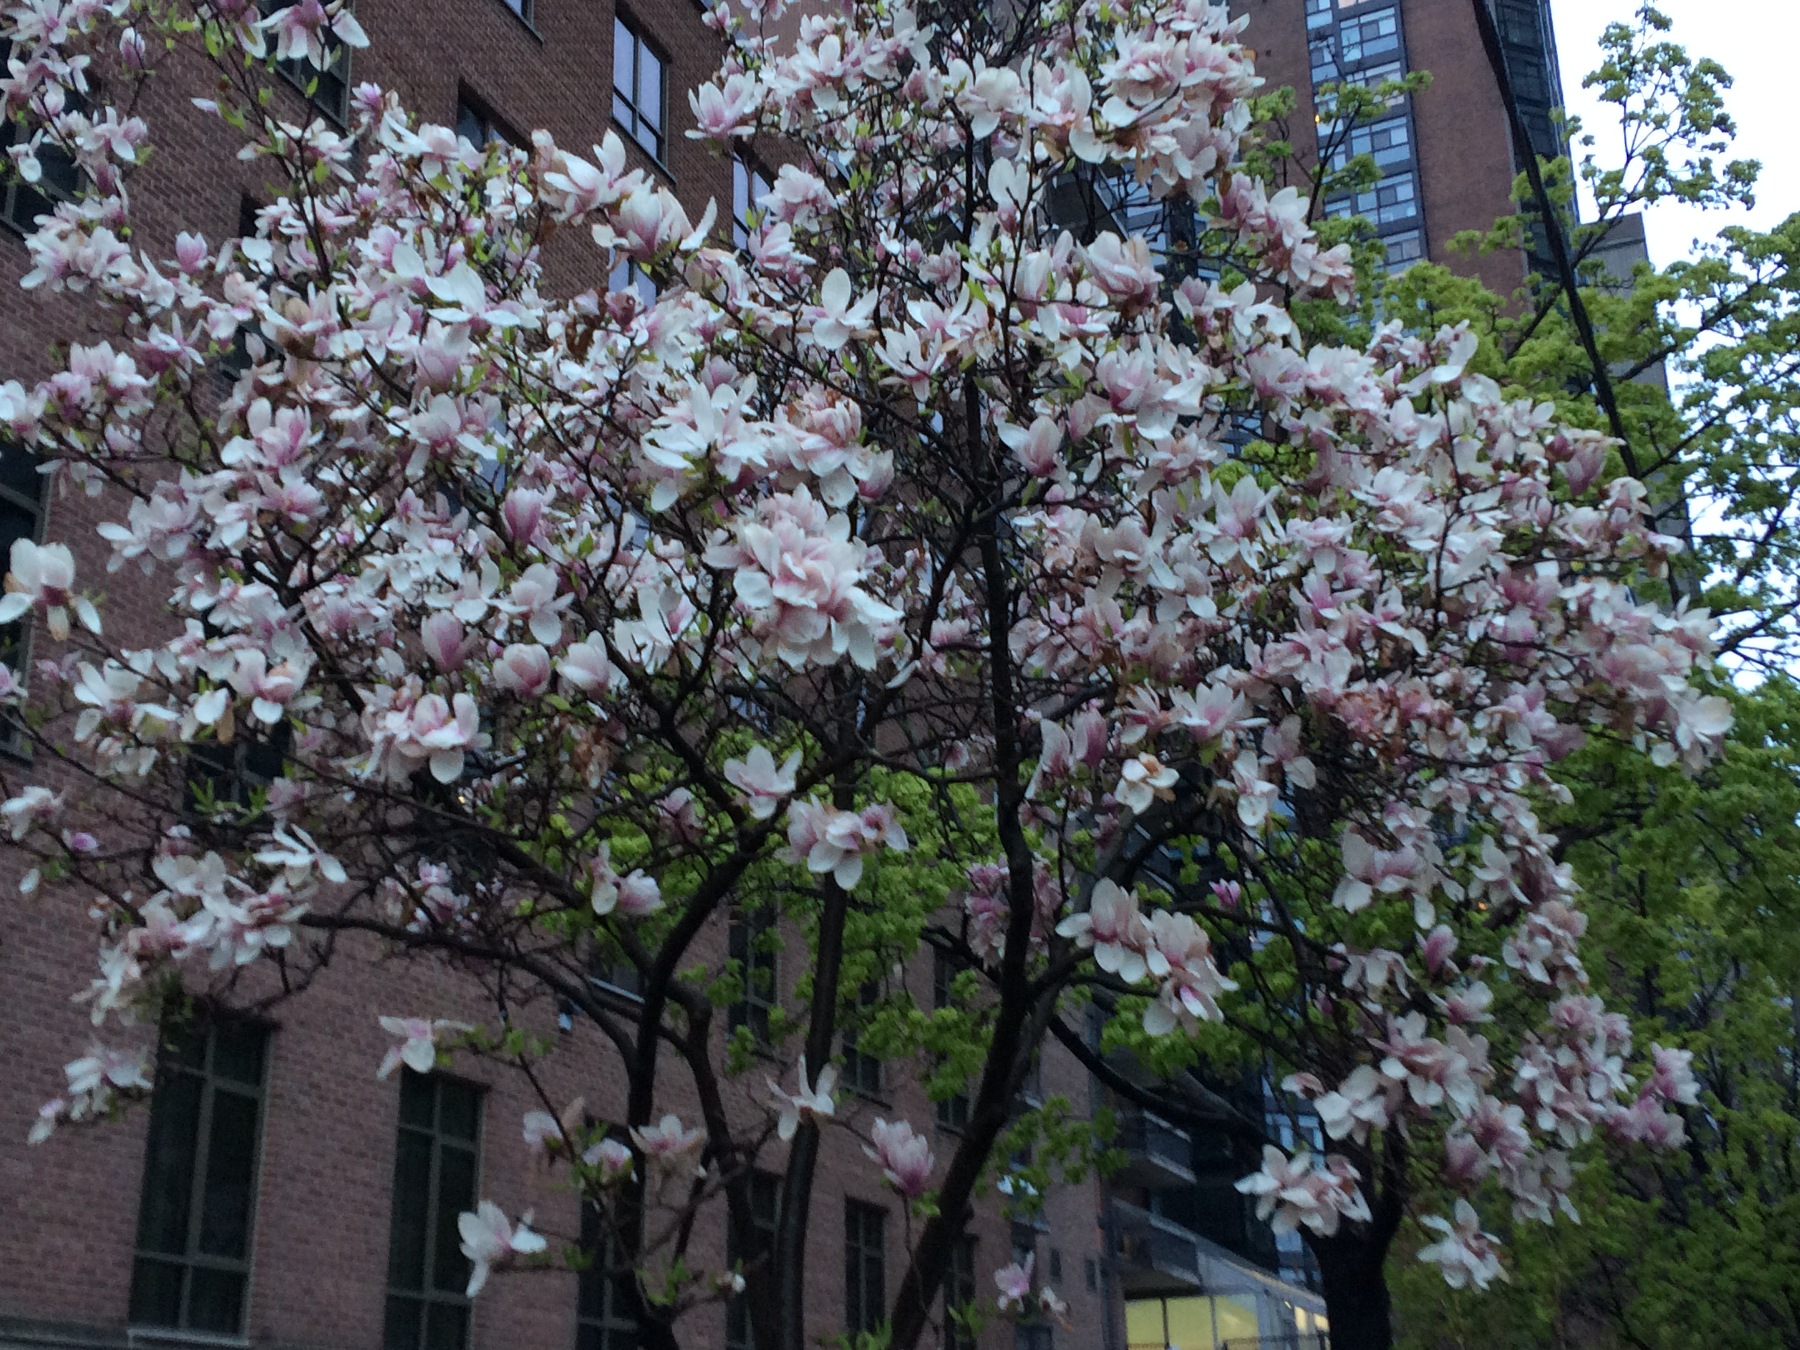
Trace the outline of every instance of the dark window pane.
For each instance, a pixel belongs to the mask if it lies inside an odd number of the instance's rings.
[[[215,1076],[258,1087],[263,1083],[263,1056],[266,1034],[261,1028],[252,1025],[221,1028],[214,1034],[213,1071]]]
[[[0,442],[0,486],[19,494],[32,502],[40,501],[43,480],[37,469],[38,461],[32,454],[12,444]]]
[[[433,1078],[404,1070],[401,1085],[400,1118],[401,1124],[428,1130],[435,1129],[434,1110],[435,1095]]]
[[[389,1287],[405,1290],[423,1289],[426,1237],[429,1226],[431,1146],[430,1138],[404,1129],[399,1134],[395,1171],[389,1277]]]
[[[384,1350],[418,1350],[422,1327],[423,1303],[419,1300],[390,1295],[386,1305],[383,1340]]]
[[[241,1259],[248,1254],[259,1108],[255,1098],[228,1091],[214,1091],[198,1248],[201,1254]]]
[[[460,1251],[458,1220],[460,1213],[474,1208],[475,1162],[473,1154],[460,1149],[442,1147],[439,1154],[439,1190],[437,1198],[432,1288],[446,1292],[463,1292],[469,1278],[470,1264]]]
[[[196,1266],[191,1272],[186,1325],[189,1329],[228,1335],[238,1332],[241,1324],[243,1299],[246,1277],[243,1273]]]
[[[139,1257],[134,1266],[128,1317],[133,1324],[153,1326],[179,1326],[184,1267],[178,1264]]]
[[[469,1309],[467,1305],[434,1301],[426,1310],[425,1350],[463,1350],[467,1337]]]
[[[474,1142],[478,1129],[480,1095],[474,1088],[447,1080],[440,1080],[439,1129],[446,1137]]]
[[[164,1074],[156,1092],[148,1135],[137,1247],[142,1251],[182,1255],[186,1254],[188,1227],[204,1081],[193,1075],[179,1072]]]

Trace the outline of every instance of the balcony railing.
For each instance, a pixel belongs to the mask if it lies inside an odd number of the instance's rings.
[[[1191,1142],[1188,1133],[1144,1110],[1125,1111],[1120,1117],[1115,1146],[1127,1155],[1126,1164],[1112,1176],[1113,1183],[1151,1188],[1193,1185],[1196,1178],[1191,1166]]]
[[[1177,1296],[1197,1292],[1201,1286],[1199,1263],[1200,1250],[1197,1236],[1181,1225],[1116,1199],[1109,1207],[1111,1250],[1122,1291],[1127,1298]]]

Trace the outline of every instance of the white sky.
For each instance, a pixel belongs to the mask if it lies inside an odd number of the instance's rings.
[[[1738,138],[1729,157],[1762,161],[1754,211],[1705,212],[1680,203],[1664,203],[1648,210],[1646,220],[1650,257],[1659,267],[1689,253],[1695,236],[1712,237],[1723,224],[1748,224],[1766,230],[1800,209],[1800,138],[1794,134],[1792,111],[1796,72],[1795,53],[1800,50],[1800,4],[1792,0],[1658,0],[1658,6],[1673,22],[1665,38],[1684,45],[1692,58],[1712,57],[1730,73],[1735,83],[1726,96],[1726,107],[1738,123]],[[1598,36],[1609,21],[1630,19],[1637,0],[1551,0],[1567,107],[1596,135],[1598,154],[1617,143],[1616,123],[1608,121],[1593,94],[1580,86],[1584,77],[1599,65]]]

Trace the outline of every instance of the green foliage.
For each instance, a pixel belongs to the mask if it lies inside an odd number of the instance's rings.
[[[1567,775],[1573,797],[1556,822],[1587,898],[1593,987],[1613,1008],[1631,1015],[1639,1039],[1689,1049],[1703,1087],[1701,1106],[1684,1110],[1689,1145],[1671,1153],[1601,1141],[1583,1151],[1576,1195],[1582,1226],[1518,1224],[1505,1236],[1513,1259],[1511,1286],[1482,1295],[1458,1294],[1398,1249],[1390,1263],[1406,1346],[1505,1350],[1551,1344],[1601,1344],[1652,1350],[1751,1350],[1800,1343],[1800,1066],[1800,685],[1779,678],[1735,699],[1737,723],[1720,762],[1692,781],[1611,745],[1593,745]]]

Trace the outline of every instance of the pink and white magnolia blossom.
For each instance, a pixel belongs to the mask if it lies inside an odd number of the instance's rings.
[[[461,1253],[472,1263],[470,1276],[465,1292],[466,1297],[473,1298],[484,1288],[492,1269],[507,1264],[514,1256],[535,1254],[545,1250],[547,1243],[544,1236],[530,1230],[531,1213],[527,1212],[515,1227],[496,1203],[483,1199],[475,1211],[462,1213],[457,1217]]]
[[[1023,1262],[1015,1262],[996,1270],[994,1277],[998,1290],[997,1307],[1003,1313],[1021,1313],[1033,1299],[1032,1291],[1035,1257],[1034,1253],[1027,1253]]]
[[[865,1154],[881,1166],[884,1178],[901,1195],[910,1200],[919,1198],[928,1188],[930,1174],[935,1164],[928,1137],[914,1134],[909,1122],[901,1121],[890,1123],[878,1117],[871,1129],[871,1143],[865,1146]]]
[[[377,1070],[377,1077],[385,1079],[402,1064],[417,1073],[429,1073],[436,1067],[440,1037],[459,1035],[474,1030],[469,1025],[449,1020],[382,1016],[379,1020],[384,1031],[400,1040],[400,1044],[390,1047]]]
[[[1437,1215],[1424,1216],[1422,1223],[1445,1234],[1441,1240],[1421,1248],[1418,1254],[1420,1260],[1439,1266],[1449,1287],[1461,1289],[1471,1284],[1485,1290],[1495,1278],[1507,1278],[1497,1253],[1495,1238],[1482,1231],[1479,1213],[1465,1199],[1456,1201],[1454,1222]]]
[[[1359,1171],[1342,1155],[1329,1155],[1322,1159],[1308,1151],[1289,1157],[1272,1144],[1264,1147],[1263,1168],[1235,1184],[1239,1192],[1257,1197],[1257,1218],[1270,1223],[1277,1233],[1292,1233],[1302,1226],[1325,1238],[1335,1234],[1344,1220],[1367,1222],[1372,1216],[1358,1183]]]
[[[835,1112],[835,1102],[832,1093],[837,1077],[837,1066],[830,1063],[820,1070],[816,1079],[809,1078],[806,1060],[803,1053],[798,1062],[798,1090],[790,1095],[773,1079],[767,1080],[771,1099],[778,1109],[778,1135],[784,1141],[792,1140],[802,1122],[817,1123],[833,1118]]]
[[[677,1114],[669,1113],[664,1115],[657,1124],[631,1128],[629,1132],[632,1142],[654,1167],[671,1176],[686,1172],[692,1175],[704,1175],[697,1160],[707,1144],[707,1133],[700,1127],[684,1128]]]

